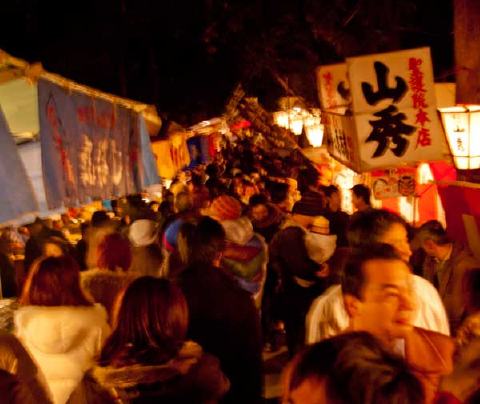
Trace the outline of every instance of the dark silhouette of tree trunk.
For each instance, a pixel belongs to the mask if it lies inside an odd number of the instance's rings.
[[[454,23],[456,78],[457,87],[456,92],[456,99],[457,103],[469,103],[480,104],[480,51],[479,47],[480,39],[480,2],[477,0],[454,0]]]

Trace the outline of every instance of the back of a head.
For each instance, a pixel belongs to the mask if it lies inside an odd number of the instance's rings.
[[[24,284],[19,304],[26,305],[53,306],[90,306],[91,302],[86,298],[80,286],[79,267],[78,263],[72,258],[68,256],[62,256],[58,257],[47,257],[39,259],[35,261]]]
[[[181,289],[169,280],[149,276],[145,276],[136,279],[122,292],[118,295],[114,310],[113,321],[114,327],[111,335],[105,343],[101,355],[101,361],[106,364],[145,363],[157,364],[173,357],[181,347],[185,340],[188,324],[188,307]]]
[[[325,187],[324,188],[324,192],[326,197],[330,197],[335,193],[339,193],[339,188],[335,185],[330,185]]]
[[[389,230],[393,223],[397,223],[407,227],[405,220],[397,214],[383,209],[374,209],[357,213],[352,217],[347,230],[347,237],[350,247],[357,248],[361,248],[378,242],[380,237],[387,231]]]
[[[253,207],[259,205],[264,205],[268,203],[268,199],[266,196],[266,195],[259,193],[261,194],[256,194],[251,196],[249,199],[249,207]]]
[[[128,239],[127,239],[118,233],[113,233],[105,236],[99,244],[97,248],[97,267],[104,269],[108,269],[112,271],[119,269],[126,271],[130,268],[132,257],[131,245]]]
[[[193,203],[192,198],[189,192],[184,192],[182,191],[177,194],[175,198],[174,204],[174,208],[176,213],[180,213],[188,211],[192,209],[193,207]]]
[[[351,189],[353,193],[357,198],[361,198],[366,204],[370,205],[371,203],[371,192],[370,188],[363,184],[356,184]]]
[[[194,263],[211,265],[220,255],[225,250],[226,237],[225,230],[219,222],[209,217],[203,217],[198,223],[194,232],[191,245],[189,262]]]
[[[94,227],[99,227],[109,222],[109,217],[106,211],[102,210],[98,210],[93,213],[91,220],[91,225]]]
[[[334,402],[340,404],[383,404],[392,403],[403,404],[424,403],[424,395],[422,385],[409,368],[407,363],[401,358],[389,353],[374,336],[365,332],[354,332],[339,335],[310,346],[293,360],[293,365],[288,382],[288,388],[290,393],[296,389],[304,382],[308,380],[316,381],[319,388],[325,388],[328,402]],[[319,383],[324,380],[324,384]]]
[[[289,189],[289,188],[288,184],[284,183],[276,182],[269,182],[267,186],[270,194],[270,198],[272,202],[272,203],[277,204],[284,202],[288,195]]]
[[[362,299],[362,292],[365,281],[365,277],[363,269],[365,264],[369,261],[374,260],[382,260],[391,261],[402,260],[394,248],[394,247],[388,244],[379,243],[375,244],[371,244],[368,248],[356,249],[352,250],[344,266],[341,279],[342,293],[345,295],[351,295],[357,297],[358,299]]]
[[[302,194],[303,193],[308,190],[309,186],[314,186],[316,185],[318,181],[319,175],[316,169],[310,166],[307,168],[305,168],[299,171],[298,178],[297,177],[298,183],[298,187]]]
[[[443,245],[448,244],[452,242],[447,234],[446,230],[440,222],[436,220],[430,220],[421,225],[415,233],[415,238],[421,242],[427,240],[432,240],[435,244],[439,245]]]

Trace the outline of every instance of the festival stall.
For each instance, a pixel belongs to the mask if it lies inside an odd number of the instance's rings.
[[[445,221],[444,213],[431,165],[451,167],[451,160],[441,123],[438,117],[437,104],[444,105],[451,101],[451,86],[434,86],[430,54],[428,48],[422,48],[397,52],[349,58],[346,63],[319,67],[316,72],[320,100],[322,107],[322,122],[325,126],[326,146],[331,156],[342,164],[334,169],[340,179],[339,184],[346,190],[356,183],[365,183],[371,187],[375,206],[387,208],[400,213],[415,225],[431,219]]]
[[[137,102],[107,94],[45,71],[39,63],[31,65],[0,50],[0,104],[5,111],[5,116],[11,134],[19,146],[27,172],[34,185],[35,199],[39,201],[41,213],[48,214],[51,210],[88,203],[92,200],[110,198],[138,192],[148,186],[159,182],[158,176],[150,146],[149,133],[158,132],[161,122],[154,107]],[[33,142],[22,145],[27,140]]]

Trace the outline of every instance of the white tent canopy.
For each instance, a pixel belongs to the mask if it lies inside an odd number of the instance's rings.
[[[105,100],[114,104],[121,105],[142,115],[150,135],[156,135],[161,128],[161,121],[154,106],[105,93],[89,87],[84,86],[55,74],[46,72],[40,63],[30,64],[23,60],[13,57],[0,49],[0,107],[3,111],[8,128],[18,145],[18,151],[25,167],[28,176],[32,184],[39,207],[39,216],[46,216],[56,213],[60,210],[48,210],[46,202],[42,171],[40,142],[30,140],[38,140],[40,131],[38,89],[37,83],[39,78],[52,82],[68,90],[79,92],[94,98]],[[11,223],[27,222],[32,219],[34,215],[28,215],[28,217],[14,218]]]

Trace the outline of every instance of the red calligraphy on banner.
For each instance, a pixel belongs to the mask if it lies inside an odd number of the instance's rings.
[[[88,106],[84,106],[82,107],[78,107],[76,112],[78,121],[89,125],[93,125],[103,129],[111,129],[115,126],[116,120],[115,114],[113,110],[110,112],[106,112],[98,113],[94,107]]]
[[[325,91],[325,95],[327,100],[327,104],[324,108],[330,108],[335,107],[335,91],[333,85],[333,76],[331,72],[327,72],[322,75],[324,83]]]
[[[421,147],[431,146],[432,142],[431,137],[430,130],[427,126],[427,122],[431,122],[426,109],[428,106],[425,99],[425,95],[426,91],[424,83],[424,74],[420,68],[423,62],[422,58],[412,58],[409,59],[409,72],[410,70],[409,84],[412,91],[412,99],[413,105],[417,112],[416,115],[416,124],[420,125],[416,147],[420,146]]]

